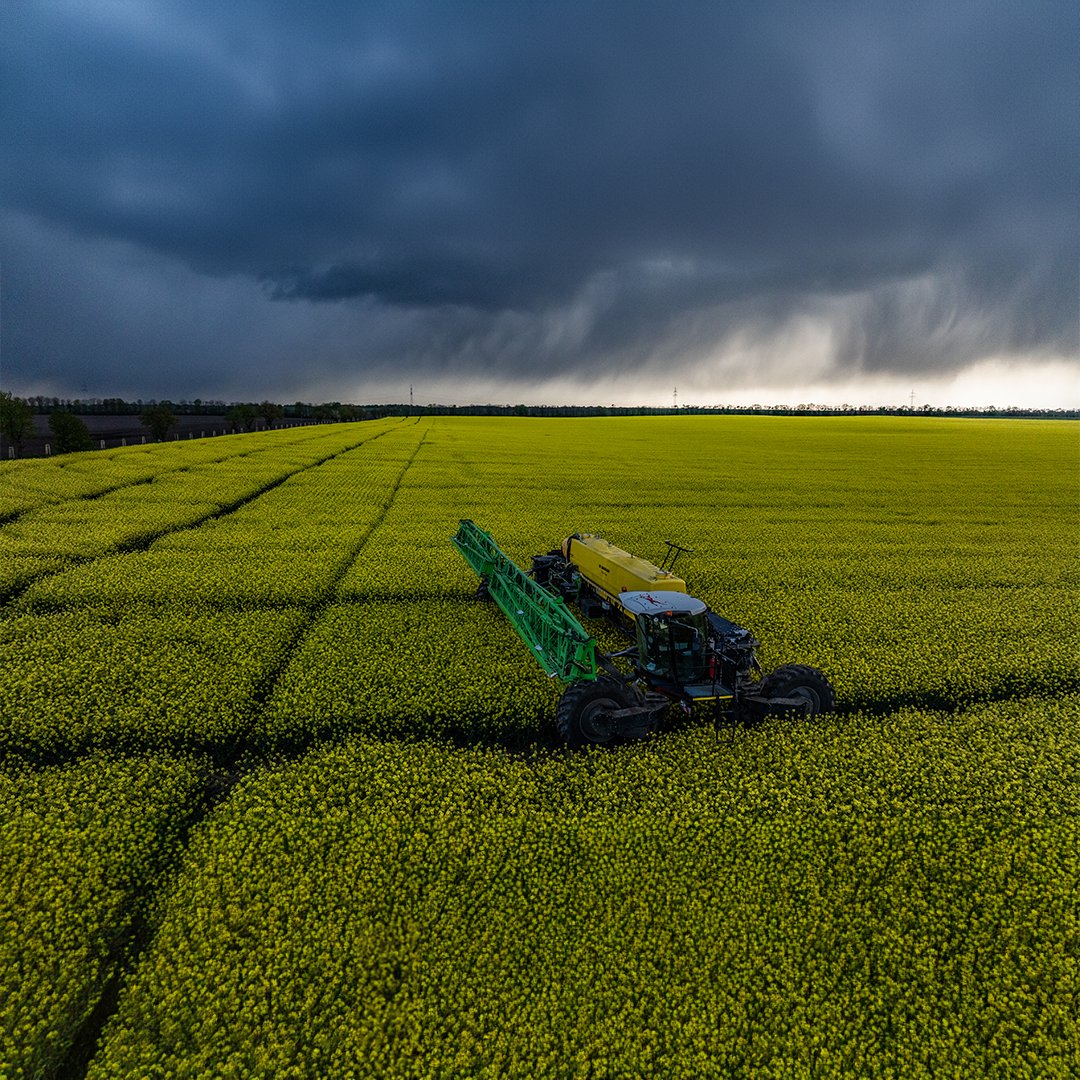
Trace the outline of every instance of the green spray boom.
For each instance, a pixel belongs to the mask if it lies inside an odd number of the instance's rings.
[[[463,519],[452,542],[482,581],[491,597],[507,617],[534,657],[548,675],[568,684],[597,679],[596,640],[585,631],[561,598],[538,584],[516,565],[497,545],[491,535],[469,520]]]

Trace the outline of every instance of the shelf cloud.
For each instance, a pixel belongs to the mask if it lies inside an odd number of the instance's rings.
[[[438,385],[543,386],[544,380],[684,377],[701,385],[783,385],[812,367],[820,378],[944,376],[987,361],[1076,364],[1080,250],[1077,224],[1079,79],[1074,57],[1080,12],[1063,2],[762,4],[656,3],[238,3],[169,2],[27,3],[0,13],[4,346],[0,379],[18,392],[241,397],[330,395],[352,400],[408,371]]]

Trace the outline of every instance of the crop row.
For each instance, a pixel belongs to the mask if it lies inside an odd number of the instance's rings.
[[[287,606],[271,609],[162,611],[150,604],[132,604],[121,612],[101,606],[23,615],[0,624],[0,646],[6,659],[0,674],[0,712],[6,720],[0,743],[7,751],[42,758],[95,745],[148,746],[221,744],[242,732],[271,743],[352,731],[411,737],[428,736],[507,740],[534,739],[550,726],[556,690],[538,667],[523,667],[519,641],[504,621],[461,619],[459,605],[443,601],[414,606],[379,604],[330,606],[313,626],[307,609]],[[280,671],[269,700],[262,704],[264,690]]]
[[[0,866],[0,1075],[13,1078],[56,1075],[76,1035],[124,958],[125,943],[136,917],[148,914],[140,898],[168,862],[175,861],[179,824],[202,786],[206,767],[191,758],[143,757],[126,760],[92,757],[74,765],[41,772],[7,769],[0,776]]]
[[[294,653],[253,725],[253,733],[270,744],[312,736],[350,732],[405,738],[463,738],[473,742],[529,742],[551,729],[558,689],[528,657],[519,639],[506,621],[475,601],[434,600],[415,603],[338,604],[327,608]]]
[[[0,462],[3,487],[0,496],[0,519],[63,500],[92,498],[116,489],[162,479],[170,473],[221,463],[250,463],[257,468],[264,457],[289,461],[300,467],[326,455],[341,439],[341,427],[309,427],[241,435],[219,440],[179,441],[73,454],[51,459],[21,459]],[[394,421],[384,421],[379,427],[390,425]]]
[[[31,585],[0,617],[0,750],[46,760],[102,745],[163,755],[6,774],[5,805],[14,808],[0,857],[18,868],[0,949],[7,1030],[0,1073],[53,1071],[117,961],[137,904],[197,802],[205,767],[160,748],[278,750],[329,735],[341,744],[250,775],[198,829],[176,889],[165,890],[162,929],[133,973],[92,1075],[362,1075],[1073,1075],[1080,1067],[1070,1024],[1077,1008],[1078,738],[1074,442],[1069,424],[679,417],[573,421],[439,419],[358,429],[379,437],[349,451],[351,431],[271,433],[266,454],[206,467],[193,444],[128,450],[159,479],[9,521],[0,576],[67,569]],[[480,521],[519,563],[582,529],[657,560],[668,536],[696,548],[680,565],[693,591],[758,634],[764,663],[814,662],[831,674],[844,705],[873,709],[720,734],[687,720],[662,737],[612,753],[510,755],[507,746],[549,733],[556,691],[495,608],[472,598],[477,581],[448,541],[460,516]],[[894,704],[1028,696],[1038,697],[937,713]],[[201,519],[190,508],[233,506],[235,492],[258,495],[232,511]],[[22,926],[41,938],[47,957],[24,947]],[[160,531],[146,550],[104,554]],[[490,747],[452,750],[450,737]]]
[[[153,746],[162,743],[220,741],[247,729],[271,741],[342,732],[518,741],[545,735],[553,714],[556,688],[530,660],[506,621],[490,606],[466,598],[331,605],[312,622],[304,601],[315,602],[342,559],[265,554],[255,577],[186,552],[139,560],[142,568],[159,568],[178,596],[190,598],[189,611],[137,602],[139,597],[167,602],[169,584],[154,592],[140,577],[126,579],[126,604],[23,615],[0,624],[5,663],[0,675],[0,711],[5,717],[4,745],[37,755],[97,743]],[[1055,611],[1061,639],[1041,635],[1050,623],[1045,612],[1035,622],[1004,618],[982,632],[976,623],[958,651],[955,631],[949,651],[928,651],[917,619],[932,620],[939,635],[944,624],[933,608],[939,594],[910,601],[903,610],[849,607],[846,621],[775,603],[757,611],[765,664],[797,659],[829,670],[847,704],[887,704],[903,698],[954,701],[1025,695],[1040,690],[1064,692],[1076,685],[1076,653],[1066,646],[1074,629],[1068,608]],[[257,588],[259,602],[281,601],[276,607],[207,608],[200,605],[198,583],[207,572],[223,583],[230,568],[236,597]],[[867,643],[864,626],[876,618],[876,640]],[[262,689],[280,671],[268,699],[260,706]]]
[[[70,752],[89,745],[150,746],[222,742],[249,728],[259,699],[297,640],[394,495],[394,484],[416,451],[423,434],[400,427],[379,440],[344,453],[317,468],[305,470],[232,513],[196,528],[174,532],[141,551],[102,558],[34,583],[0,625],[0,713],[5,719],[0,746],[37,757]]]
[[[190,607],[191,603],[257,604],[308,599],[312,589],[325,588],[348,555],[381,514],[393,492],[393,484],[421,437],[401,428],[371,443],[348,449],[318,467],[301,470],[232,513],[195,528],[184,528],[185,507],[178,502],[135,501],[110,504],[103,512],[120,513],[113,530],[119,533],[140,527],[144,515],[162,514],[156,526],[175,530],[151,544],[147,550],[102,559],[36,583],[25,594],[19,607],[39,610],[146,600]],[[70,520],[60,530],[76,542],[83,530]],[[206,516],[201,507],[186,513],[195,522]],[[103,498],[90,505],[101,507],[107,502]],[[281,564],[293,560],[291,571]],[[283,542],[274,542],[280,530]],[[292,593],[298,583],[301,595]]]
[[[307,613],[294,609],[242,612],[175,611],[165,615],[144,604],[120,612],[111,608],[27,615],[0,622],[0,644],[5,658],[0,674],[0,713],[4,718],[2,749],[37,759],[72,753],[93,746],[151,747],[221,743],[245,730],[251,723],[257,693],[286,658],[291,645],[308,621]]]
[[[699,728],[614,753],[514,759],[503,752],[352,742],[314,752],[298,764],[252,775],[198,830],[160,931],[126,989],[89,1075],[355,1076],[918,1076],[1066,1077],[1080,1068],[1074,1025],[1080,982],[1075,956],[1080,872],[1077,787],[1062,768],[1076,759],[1080,699],[985,706],[958,715],[916,711],[759,729],[726,742]]]
[[[91,490],[93,497],[75,496],[29,507],[15,520],[0,526],[0,554],[5,560],[31,556],[92,557],[199,521],[325,459],[389,430],[386,421],[377,424],[352,426],[346,431],[307,437],[301,444],[280,442],[271,449],[248,449],[227,459],[200,461],[195,454],[187,461],[168,448],[172,461],[168,463],[164,447],[157,458],[146,452],[135,452],[142,460],[135,469],[135,478],[119,485],[119,477],[110,475],[108,463],[102,465],[100,496]],[[18,488],[19,475],[0,470],[5,487]],[[60,461],[53,467],[53,480],[69,471]],[[44,481],[46,465],[37,468],[38,481]]]
[[[961,701],[1070,689],[1080,682],[1080,631],[1072,614],[1080,573],[1071,545],[1070,485],[1060,477],[1067,447],[1062,430],[945,427],[922,434],[912,425],[859,426],[849,433],[803,426],[799,445],[759,440],[753,486],[729,463],[748,456],[743,427],[686,419],[687,439],[666,445],[657,432],[593,421],[540,427],[530,439],[506,420],[475,429],[443,422],[431,432],[431,449],[409,470],[393,506],[336,588],[339,601],[385,601],[381,606],[334,611],[284,681],[296,690],[273,703],[274,723],[282,724],[291,708],[302,725],[339,726],[369,714],[396,729],[403,699],[413,701],[415,729],[429,731],[454,714],[466,728],[484,695],[499,698],[493,663],[470,661],[485,641],[505,642],[499,614],[468,603],[476,580],[447,541],[457,516],[473,516],[523,565],[576,529],[597,529],[622,546],[659,559],[669,535],[697,549],[679,565],[694,592],[759,635],[768,667],[797,660],[828,670],[847,705],[887,706],[903,699]],[[507,671],[502,700],[529,698],[522,719],[542,714],[550,702],[519,651],[524,672]],[[1032,498],[1003,497],[1001,486],[1023,482],[1032,463],[1058,459],[1056,475]],[[407,689],[388,689],[388,672],[443,650],[446,686],[431,680],[430,665],[420,661]],[[396,644],[393,656],[379,645],[379,621]],[[300,667],[341,672],[341,679],[305,676]],[[343,632],[348,610],[358,615],[354,634]],[[802,453],[818,456],[811,476],[802,466]]]

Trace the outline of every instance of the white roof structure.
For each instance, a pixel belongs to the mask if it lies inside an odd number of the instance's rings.
[[[680,592],[670,591],[637,591],[620,593],[618,599],[625,609],[635,615],[689,614],[695,615],[707,611],[707,605],[702,601]]]

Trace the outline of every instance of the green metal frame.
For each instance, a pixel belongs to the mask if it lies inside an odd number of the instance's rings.
[[[491,535],[468,519],[462,519],[452,543],[486,584],[490,596],[505,614],[536,660],[549,675],[567,684],[582,681],[594,681],[597,677],[597,642],[583,628],[560,597],[538,584],[516,565],[497,545]]]

